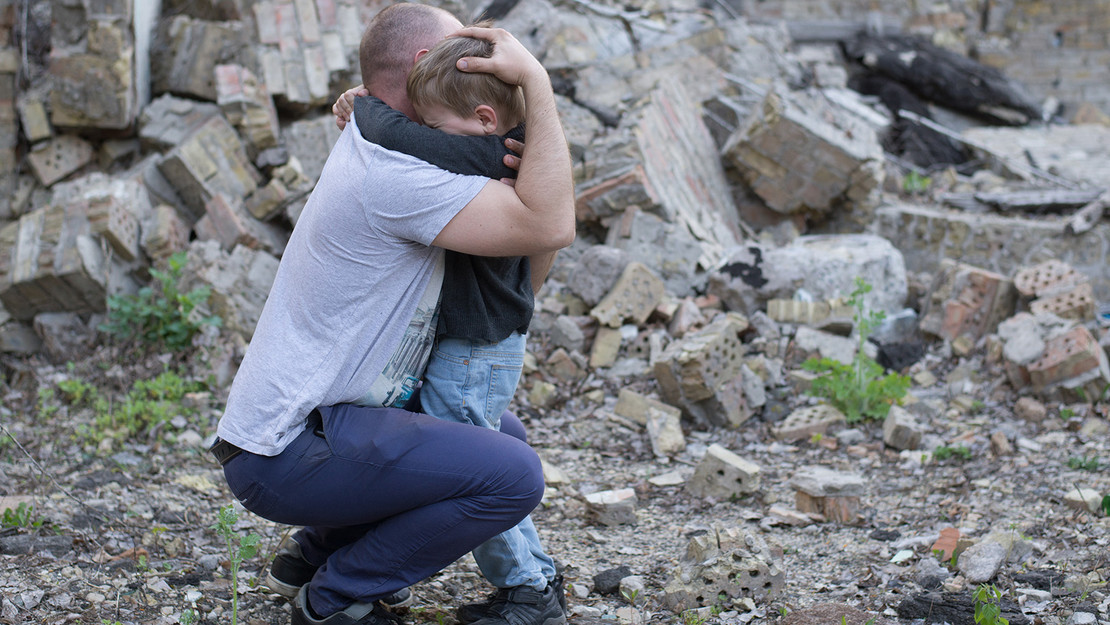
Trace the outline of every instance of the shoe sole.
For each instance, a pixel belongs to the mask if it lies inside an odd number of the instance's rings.
[[[300,590],[301,586],[293,586],[279,580],[272,575],[268,573],[266,579],[265,586],[273,592],[282,596],[289,600],[293,600]]]

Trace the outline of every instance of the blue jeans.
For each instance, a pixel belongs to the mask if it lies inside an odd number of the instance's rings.
[[[537,454],[521,439],[504,433],[457,424],[398,409],[339,405],[320,408],[311,415],[304,431],[278,456],[263,456],[245,452],[227,462],[223,470],[232,493],[248,510],[277,523],[306,526],[295,536],[308,562],[321,565],[308,588],[309,601],[315,611],[326,616],[357,602],[370,603],[427,578],[500,533],[518,525],[541,501],[544,479]],[[524,432],[515,417],[505,417],[510,422]]]
[[[522,369],[526,338],[517,332],[502,341],[491,344],[447,337],[438,338],[427,367],[420,393],[421,411],[442,420],[470,424],[515,435],[514,426],[502,425],[502,416],[513,397]],[[505,588],[525,585],[542,590],[555,575],[554,561],[543,551],[533,522],[529,516],[514,528],[500,534],[473,550],[473,555],[483,575],[496,587]],[[518,437],[524,440],[522,425]]]

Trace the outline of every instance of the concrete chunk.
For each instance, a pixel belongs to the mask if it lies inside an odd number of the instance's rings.
[[[669,414],[678,417],[682,416],[680,409],[639,393],[627,388],[622,388],[619,393],[617,402],[613,409],[615,414],[629,419],[641,425],[647,426],[650,417],[655,413]]]
[[[1001,274],[945,259],[931,287],[920,323],[920,328],[924,331],[951,341],[959,337],[966,337],[973,342],[994,331],[998,324],[1013,313],[1016,295],[1012,282]]]
[[[222,22],[194,19],[185,15],[177,15],[166,19],[159,24],[156,35],[156,48],[160,53],[151,55],[153,89],[155,93],[171,93],[189,96],[212,102],[217,101],[217,90],[212,68],[222,64],[254,65],[251,49],[242,22]]]
[[[636,510],[637,498],[634,490],[630,488],[595,492],[586,495],[587,509],[597,522],[609,526],[636,524]]]
[[[757,491],[760,486],[761,467],[714,443],[709,448],[692,477],[686,482],[686,489],[697,497],[713,497],[719,500],[726,500]]]
[[[923,435],[923,429],[912,413],[897,405],[893,405],[885,418],[883,428],[883,438],[886,445],[895,449],[903,450],[918,449]]]
[[[204,214],[206,204],[216,195],[221,193],[233,198],[244,198],[256,189],[259,175],[247,157],[242,142],[223,116],[208,119],[158,164],[158,169],[174,187],[182,199],[196,215]]]
[[[825,434],[833,426],[847,422],[845,417],[838,409],[826,404],[801,408],[791,413],[776,427],[772,431],[776,439],[783,440],[799,440],[808,438],[816,434]]]
[[[249,154],[256,154],[260,151],[277,145],[280,135],[277,112],[269,93],[266,88],[250,70],[240,65],[217,65],[214,70],[217,103],[230,123],[236,128],[243,139]]]
[[[81,138],[70,135],[61,135],[43,145],[29,154],[27,158],[33,172],[40,182],[46,186],[50,186],[80,169],[92,161],[94,152],[91,144]]]
[[[715,525],[707,531],[691,537],[687,550],[664,589],[664,603],[676,613],[706,605],[720,604],[721,593],[734,602],[744,598],[750,600],[767,601],[781,595],[785,584],[785,575],[781,567],[782,549],[768,541],[758,534],[739,527],[726,527]]]
[[[815,466],[799,470],[788,483],[796,490],[796,507],[800,512],[819,514],[830,520],[842,523],[853,523],[858,519],[859,499],[863,492],[864,485],[862,477],[856,474],[836,471],[825,467]]]
[[[607,295],[591,310],[590,315],[604,325],[614,328],[620,327],[626,320],[641,326],[663,298],[665,292],[663,283],[649,268],[638,262],[630,262]]]
[[[851,128],[841,129],[825,121],[819,112],[804,111],[773,89],[767,93],[760,105],[754,108],[742,127],[730,138],[723,149],[724,156],[739,170],[750,187],[771,209],[784,214],[823,214],[842,202],[864,203],[883,182],[882,151],[875,132],[863,123],[851,124]],[[842,123],[850,124],[851,116],[842,116]]]
[[[719,317],[704,328],[668,345],[655,361],[653,368],[663,399],[669,404],[681,407],[685,414],[699,423],[736,427],[749,418],[751,413],[744,401],[741,367],[744,350],[741,335],[748,327],[747,319],[733,312]]]

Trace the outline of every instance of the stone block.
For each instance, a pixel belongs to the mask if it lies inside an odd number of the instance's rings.
[[[741,242],[743,231],[720,160],[703,156],[717,151],[698,113],[696,102],[678,79],[663,79],[634,110],[625,114],[621,125],[629,130],[610,133],[604,140],[592,145],[585,155],[587,178],[577,189],[577,210],[580,220],[600,223],[610,229],[606,243],[629,251],[633,259],[642,262],[662,277],[672,292],[685,295],[693,283],[692,275],[718,265],[726,249]],[[692,248],[681,256],[659,249],[660,244],[674,245],[662,236],[647,237],[630,232],[634,225],[625,214],[632,207],[654,216],[676,235],[685,234],[685,243]],[[690,256],[694,259],[692,264],[677,264]]]
[[[242,142],[223,116],[208,119],[168,154],[158,165],[159,170],[176,190],[189,209],[199,215],[204,214],[206,204],[216,195],[221,193],[231,198],[245,198],[257,188],[259,175],[247,157]]]
[[[87,313],[104,311],[106,295],[122,288],[133,288],[119,281],[124,279],[120,272],[114,271],[114,263],[102,253],[100,243],[93,238],[89,222],[85,215],[85,204],[72,202],[65,205],[48,206],[28,213],[0,230],[0,301],[14,319],[27,321],[42,312],[72,312]]]
[[[1016,273],[1014,280],[1014,285],[1018,292],[1027,297],[1041,297],[1071,290],[1078,285],[1088,282],[1088,278],[1068,264],[1057,259],[1051,259],[1030,267],[1023,268]]]
[[[48,139],[53,135],[53,130],[50,124],[45,105],[42,99],[31,97],[22,97],[17,104],[17,108],[23,133],[29,142],[34,143]]]
[[[205,208],[206,214],[195,226],[198,237],[203,240],[212,239],[218,240],[225,250],[230,251],[237,245],[244,245],[252,249],[263,250],[278,257],[284,250],[287,237],[279,228],[256,220],[248,214],[241,200],[217,194],[208,201]]]
[[[784,590],[785,574],[781,568],[783,554],[781,548],[769,542],[759,534],[740,527],[727,527],[715,525],[706,532],[699,533],[691,537],[686,551],[664,589],[664,603],[676,613],[702,606],[719,604],[723,593],[729,601],[737,602],[743,599],[769,601],[779,596]]]
[[[1094,337],[1085,326],[1076,326],[1066,333],[1047,340],[1042,356],[1024,368],[1035,390],[1042,390],[1092,372],[1098,372],[1110,382],[1110,375],[1106,374],[1106,355]]]
[[[592,369],[612,367],[617,359],[622,341],[622,332],[618,329],[603,327],[597,328],[597,333],[591,346],[589,361],[589,365]]]
[[[176,97],[169,94],[164,94],[154,100],[144,108],[139,118],[139,136],[142,147],[149,151],[168,151],[186,140],[201,126],[210,119],[221,115],[220,108],[214,104]]]
[[[883,183],[882,150],[875,132],[864,123],[852,123],[851,116],[842,116],[841,123],[850,127],[840,128],[827,122],[821,111],[804,110],[776,91],[770,90],[724,147],[723,155],[736,167],[752,190],[772,209],[783,214],[825,214],[840,203],[865,200]]]
[[[0,325],[0,353],[6,353],[26,355],[38,353],[42,348],[42,340],[29,325],[16,321],[9,321]]]
[[[662,300],[665,293],[665,288],[662,280],[643,264],[631,261],[626,267],[607,295],[591,310],[590,315],[606,326],[617,328],[627,321],[641,326]]]
[[[678,454],[685,450],[686,444],[680,421],[679,410],[658,410],[650,407],[647,417],[647,432],[653,452],[657,457],[664,458]]]
[[[94,153],[92,145],[86,141],[78,137],[70,135],[61,135],[50,141],[28,154],[28,162],[37,179],[45,186],[50,186],[80,169],[92,161]]]
[[[923,434],[923,429],[911,412],[897,405],[893,405],[885,418],[883,428],[883,440],[886,445],[896,450],[910,450],[919,448]]]
[[[1101,492],[1095,489],[1075,487],[1064,496],[1064,502],[1066,506],[1074,510],[1082,512],[1088,512],[1095,514],[1100,512],[1102,497]]]
[[[1062,318],[1083,321],[1093,320],[1095,316],[1095,302],[1091,285],[1087,282],[1083,282],[1064,292],[1058,292],[1054,295],[1042,297],[1030,302],[1029,309],[1033,314],[1050,313]]]
[[[230,254],[223,250],[217,241],[205,241],[195,240],[188,249],[187,262],[182,271],[181,288],[185,292],[202,285],[208,285],[211,289],[209,304],[212,313],[220,316],[226,330],[237,334],[249,342],[277,272],[278,259],[264,251],[252,249],[242,245],[236,246]]]
[[[140,249],[139,240],[140,230],[138,217],[126,206],[116,201],[116,198],[109,194],[93,196],[88,199],[88,217],[92,232],[99,235],[110,244],[115,252],[124,260],[129,262],[140,259]]]
[[[214,71],[217,103],[227,119],[236,129],[244,140],[248,153],[252,155],[277,145],[280,135],[277,112],[272,99],[266,88],[249,69],[239,65],[217,65]]]
[[[901,251],[884,238],[872,235],[852,234],[848,235],[821,235],[797,237],[788,246],[751,242],[735,249],[717,271],[709,275],[708,292],[719,297],[728,309],[746,312],[750,315],[767,309],[767,302],[772,299],[792,300],[799,289],[804,289],[816,301],[830,301],[848,297],[854,289],[857,276],[874,288],[863,297],[867,309],[893,314],[903,309],[908,290],[905,265]]]
[[[314,183],[319,177],[327,157],[339,136],[339,131],[335,124],[334,115],[329,114],[313,118],[300,120],[292,123],[284,129],[283,137],[291,157],[297,158],[301,165],[304,175]]]
[[[831,521],[842,523],[853,523],[857,521],[861,496],[864,490],[864,483],[862,477],[856,474],[836,471],[826,467],[814,466],[799,470],[788,483],[796,492],[796,508],[801,512],[809,514],[819,514]]]
[[[141,244],[144,251],[152,261],[161,261],[178,252],[186,250],[189,242],[189,228],[172,207],[165,205],[159,205],[154,207],[150,216],[144,223],[142,231]]]
[[[633,525],[637,522],[636,515],[637,498],[634,490],[630,488],[595,492],[585,495],[588,513],[599,523],[608,526]]]
[[[579,257],[573,268],[567,287],[590,307],[595,306],[610,292],[630,261],[627,252],[617,248],[604,245],[593,245],[586,249]]]
[[[846,418],[838,409],[826,404],[801,408],[791,413],[771,430],[775,438],[779,440],[796,440],[807,439],[816,434],[826,434],[835,425],[846,423]]]
[[[248,37],[241,22],[221,22],[196,19],[183,15],[177,15],[162,20],[157,27],[155,50],[160,53],[151,55],[152,88],[155,93],[172,93],[214,102],[218,99],[213,67],[223,64],[237,64],[252,68],[254,61]]]
[[[138,100],[134,84],[135,60],[133,51],[129,45],[118,55],[101,55],[97,54],[56,52],[51,58],[49,70],[53,87],[50,93],[51,123],[57,128],[124,130],[132,127],[139,110]]]
[[[793,341],[793,345],[803,360],[812,357],[828,358],[846,364],[852,363],[858,347],[858,342],[851,338],[815,329],[806,326],[802,326],[797,329]]]
[[[1012,281],[1000,274],[954,261],[945,260],[931,285],[919,326],[922,331],[941,337],[950,341],[962,336],[975,341],[994,331],[1000,322],[1013,314],[1016,296]]]
[[[650,417],[656,414],[666,414],[681,417],[680,409],[627,388],[622,388],[619,393],[617,402],[613,409],[615,414],[629,419],[643,426],[647,425]]]
[[[79,318],[78,313],[39,313],[33,320],[34,331],[42,340],[42,347],[53,362],[77,361],[87,357],[96,345],[97,331]]]
[[[686,483],[686,489],[696,497],[712,497],[718,500],[725,501],[757,491],[760,487],[761,467],[714,443],[708,449],[705,455],[697,467],[694,474]]]
[[[679,406],[685,414],[698,423],[736,427],[748,419],[751,413],[744,401],[741,368],[744,349],[741,336],[748,327],[747,319],[734,313],[720,316],[704,328],[668,345],[654,362],[653,370],[663,398],[668,404]]]

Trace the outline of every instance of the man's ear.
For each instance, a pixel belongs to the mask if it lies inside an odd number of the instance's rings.
[[[422,49],[418,51],[414,57],[414,64],[427,53],[429,52],[429,49]]]
[[[482,104],[475,107],[475,114],[481,123],[483,130],[488,134],[496,134],[498,127],[498,119],[496,111],[489,105]]]

